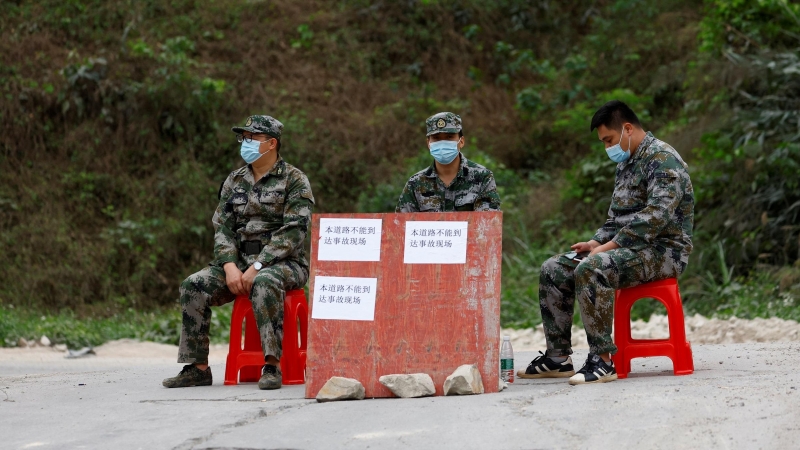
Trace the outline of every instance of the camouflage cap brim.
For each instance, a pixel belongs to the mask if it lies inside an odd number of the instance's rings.
[[[260,134],[265,132],[254,129],[256,128],[250,127],[234,127],[230,129],[235,133],[240,134],[244,132],[248,132],[256,134]]]
[[[249,132],[255,134],[265,134],[270,136],[276,139],[280,140],[280,137],[268,132],[251,127],[234,127],[230,129],[237,134],[241,134],[244,132]]]
[[[435,130],[434,130],[427,133],[426,136],[430,136],[435,134],[444,133],[454,133],[456,134],[462,131],[461,129],[457,128],[443,128]]]

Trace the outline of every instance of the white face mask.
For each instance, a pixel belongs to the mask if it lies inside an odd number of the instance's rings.
[[[449,164],[458,156],[459,152],[458,145],[460,141],[441,140],[429,144],[429,149],[432,156],[441,164]]]
[[[248,141],[244,140],[241,144],[240,153],[243,160],[248,164],[250,164],[254,162],[262,156],[264,156],[259,152],[261,142],[256,140]]]
[[[620,141],[615,145],[606,149],[609,158],[616,163],[620,163],[627,160],[630,156],[631,144],[631,136],[629,135],[628,147],[628,151],[623,151],[620,144],[622,140],[624,133],[624,126],[620,136]]]

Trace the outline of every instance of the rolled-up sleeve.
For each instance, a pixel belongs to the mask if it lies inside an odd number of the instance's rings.
[[[501,201],[493,174],[489,173],[485,180],[483,181],[480,192],[475,202],[474,207],[475,211],[500,211]]]
[[[633,220],[625,226],[621,228],[612,240],[622,247],[639,250],[651,245],[662,230],[666,227],[673,216],[682,199],[683,193],[686,189],[686,180],[678,171],[671,168],[679,163],[671,156],[672,160],[667,160],[648,174],[648,196],[646,206],[634,215]]]
[[[218,266],[222,266],[229,262],[236,262],[238,259],[238,250],[235,233],[235,217],[233,206],[230,201],[233,191],[233,178],[231,174],[224,182],[220,190],[219,203],[212,218],[212,223],[215,231],[214,236],[214,259],[211,264]]]

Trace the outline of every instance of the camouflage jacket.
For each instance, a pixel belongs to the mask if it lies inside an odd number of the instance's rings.
[[[603,244],[612,240],[622,247],[639,251],[649,246],[664,253],[669,250],[674,258],[686,264],[693,247],[691,239],[693,226],[694,204],[694,194],[686,163],[674,149],[648,132],[645,138],[630,159],[618,164],[616,169],[615,186],[607,221],[596,233],[593,239]]]
[[[461,162],[457,177],[446,187],[437,174],[435,168],[435,162],[429,167],[413,175],[407,183],[399,199],[396,209],[397,213],[423,212],[482,211],[491,211],[500,210],[500,198],[497,192],[496,185],[492,172],[484,167],[467,159],[460,153]]]
[[[212,220],[215,230],[214,261],[210,264],[221,266],[228,262],[235,262],[241,270],[258,260],[265,265],[284,259],[292,259],[308,269],[308,264],[303,243],[308,231],[314,200],[309,182],[305,174],[279,157],[272,169],[257,182],[249,165],[232,172],[221,186],[219,203]],[[240,245],[241,241],[261,241],[262,249],[259,255],[245,255]]]

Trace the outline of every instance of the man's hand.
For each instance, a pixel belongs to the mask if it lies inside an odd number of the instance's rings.
[[[242,283],[243,274],[238,268],[235,263],[229,262],[223,266],[226,276],[226,283],[230,291],[235,295],[240,295],[249,293],[249,290],[245,291],[243,281]]]
[[[594,240],[591,240],[587,242],[580,242],[575,244],[571,246],[571,249],[578,253],[587,252],[592,252],[596,248],[600,246],[600,243]]]
[[[615,249],[621,247],[613,241],[609,241],[608,243],[598,246],[591,250],[590,255],[591,256],[600,253]]]
[[[252,288],[254,279],[259,272],[251,265],[244,273],[241,278],[244,290],[243,294],[249,294]]]

